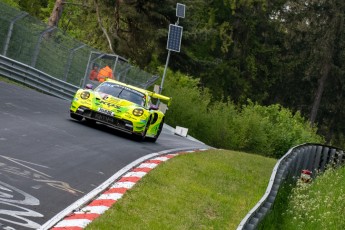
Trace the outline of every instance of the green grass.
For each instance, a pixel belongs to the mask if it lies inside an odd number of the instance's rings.
[[[24,85],[20,83],[5,77],[0,76],[0,81],[15,85],[20,86],[25,88],[25,86]]]
[[[276,160],[255,155],[232,151],[220,150],[207,150],[209,151],[180,155],[160,165],[144,177],[111,208],[100,217],[88,225],[87,229],[235,229],[247,213],[258,201],[263,195]]]
[[[286,182],[282,184],[279,190],[273,205],[272,209],[260,223],[258,227],[259,230],[269,230],[284,229],[284,225],[282,221],[282,213],[284,213],[289,202],[290,195],[295,185],[296,184],[291,181],[286,181]]]
[[[329,169],[324,173],[320,175],[311,183],[304,183],[300,181],[297,182],[297,186],[293,187],[287,186],[283,189],[283,193],[279,192],[279,198],[284,202],[278,202],[277,204],[268,217],[265,219],[261,229],[278,229],[295,230],[302,229],[306,230],[323,229],[345,229],[345,195],[344,191],[345,177],[345,167],[337,169]],[[292,190],[290,194],[288,194],[288,190]]]
[[[0,76],[0,81],[3,82],[4,82],[14,85],[21,87],[24,89],[31,89],[41,93],[45,94],[45,92],[43,92],[40,90],[25,84],[15,80],[10,79],[6,77]]]

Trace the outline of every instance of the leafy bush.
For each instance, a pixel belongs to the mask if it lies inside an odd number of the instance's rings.
[[[173,102],[168,111],[169,115],[166,117],[167,123],[173,126],[177,126],[188,127],[189,133],[197,138],[203,139],[208,138],[208,131],[211,127],[206,121],[208,117],[208,112],[207,112],[211,97],[207,90],[202,91],[198,87],[199,81],[188,77],[184,75],[179,73],[175,73],[173,77],[169,77],[166,83],[163,93],[172,97],[173,97]]]
[[[228,99],[223,102],[212,102],[211,95],[207,89],[201,89],[199,79],[194,79],[178,72],[174,73],[168,71],[165,83],[163,90],[163,94],[173,97],[172,103],[167,113],[166,122],[172,126],[180,126],[188,128],[190,135],[214,147],[221,148],[245,151],[259,154],[271,157],[279,158],[286,153],[288,149],[296,145],[308,142],[323,143],[324,141],[322,137],[316,134],[316,129],[310,126],[309,122],[301,116],[299,112],[293,113],[289,110],[277,104],[268,106],[261,106],[250,101],[242,107],[238,108]]]
[[[241,111],[239,111],[239,122],[235,125],[242,127],[240,128],[247,127],[246,133],[240,133],[240,135],[246,142],[240,141],[238,142],[239,146],[243,146],[244,150],[251,151],[258,153],[264,153],[264,155],[279,158],[291,147],[302,143],[309,142],[322,143],[324,142],[323,138],[316,134],[316,129],[312,127],[308,121],[303,118],[299,112],[293,113],[288,109],[276,104],[268,106],[263,106],[252,103],[250,100],[247,105],[243,107]]]

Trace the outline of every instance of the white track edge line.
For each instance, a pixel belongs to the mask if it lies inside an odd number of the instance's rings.
[[[166,150],[160,152],[148,154],[134,161],[123,168],[117,172],[99,186],[78,200],[73,203],[69,206],[53,217],[41,226],[38,230],[46,230],[51,228],[66,216],[73,212],[75,210],[79,208],[84,205],[95,197],[102,192],[119,178],[131,169],[148,159],[165,154],[168,154],[172,152],[186,151],[190,151],[190,149],[200,150],[202,149],[194,148],[178,148],[174,149]]]

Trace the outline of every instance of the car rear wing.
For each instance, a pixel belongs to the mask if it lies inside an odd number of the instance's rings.
[[[149,96],[153,98],[161,100],[163,102],[169,106],[171,102],[171,99],[173,98],[165,96],[160,94],[148,91]]]

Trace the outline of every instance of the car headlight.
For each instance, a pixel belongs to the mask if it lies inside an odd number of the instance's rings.
[[[135,116],[139,116],[143,115],[144,111],[144,110],[140,108],[137,108],[133,110],[133,115]]]
[[[90,97],[90,93],[87,91],[83,91],[80,96],[83,100],[84,98],[84,100],[89,98]]]

